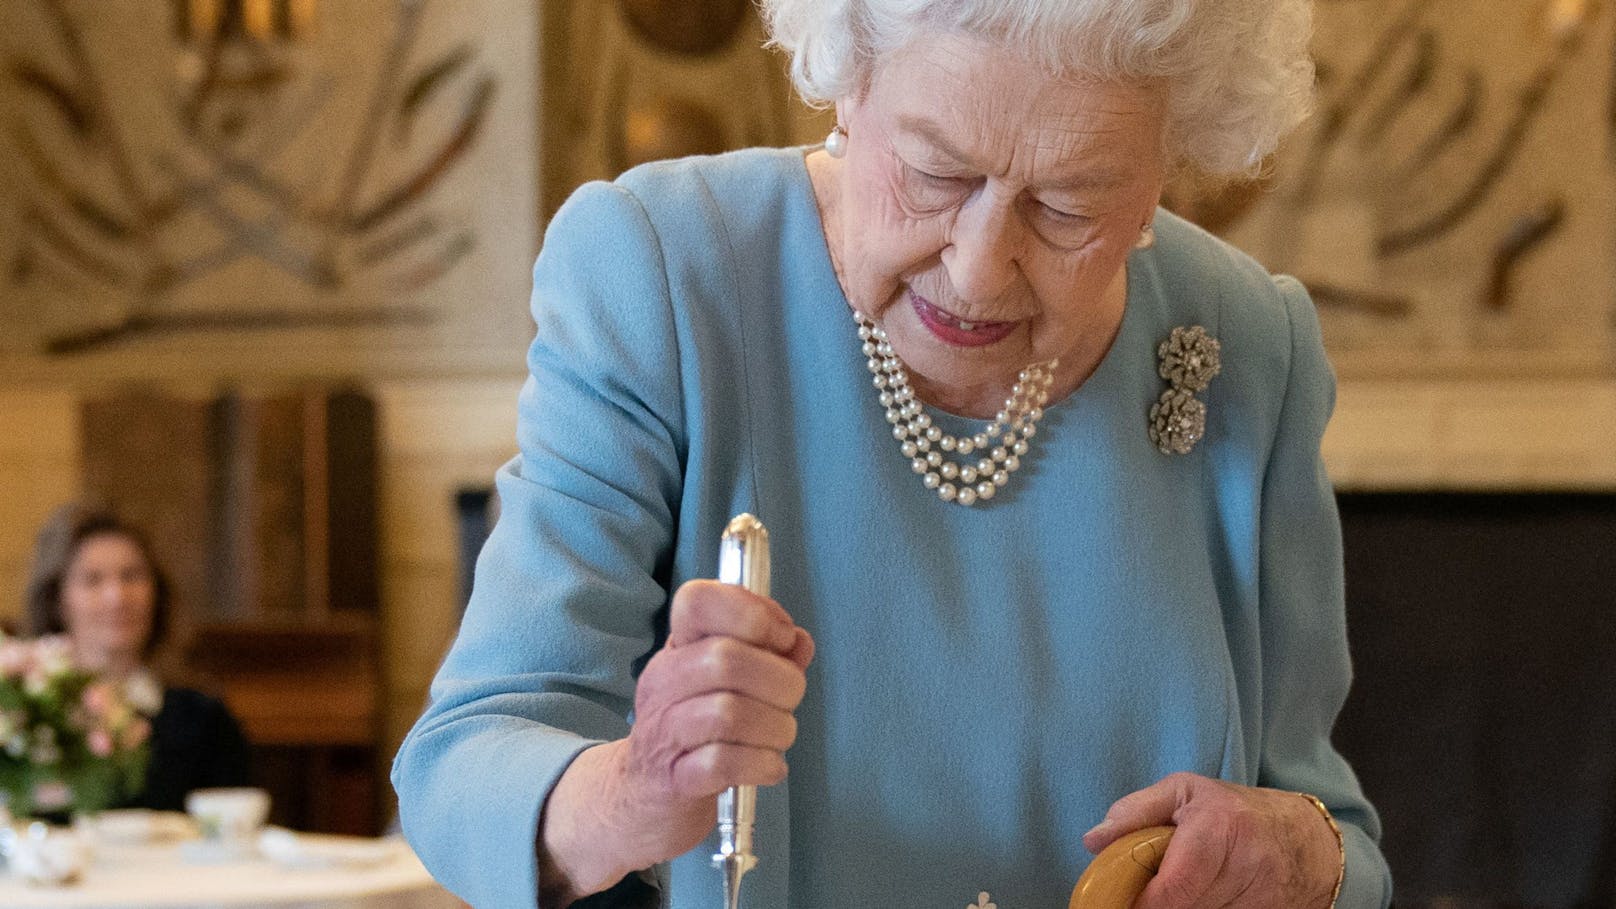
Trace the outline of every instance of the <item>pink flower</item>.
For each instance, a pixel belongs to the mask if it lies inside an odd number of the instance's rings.
[[[124,728],[121,738],[126,749],[132,749],[137,748],[147,741],[150,733],[150,723],[144,719],[137,719]]]
[[[45,781],[36,784],[32,792],[34,804],[41,809],[49,811],[56,810],[66,807],[72,801],[72,790],[64,783],[60,781]]]
[[[103,728],[97,728],[90,731],[86,738],[86,743],[91,753],[97,757],[104,758],[110,757],[114,749],[114,743],[111,733]]]
[[[104,682],[97,682],[85,687],[82,696],[82,702],[84,706],[93,716],[106,716],[118,702],[118,694],[111,685]]]
[[[32,662],[32,650],[26,643],[15,639],[6,639],[0,642],[0,677],[11,679],[20,678],[27,670]]]

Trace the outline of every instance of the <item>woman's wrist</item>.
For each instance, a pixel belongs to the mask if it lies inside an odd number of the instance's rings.
[[[1323,801],[1312,794],[1299,792],[1297,795],[1309,802],[1327,824],[1334,838],[1338,860],[1334,883],[1330,891],[1327,907],[1335,907],[1344,882],[1346,857],[1344,836],[1339,825]]]
[[[541,816],[538,843],[540,903],[545,909],[560,909],[581,898],[608,889],[633,869],[619,869],[613,862],[609,849],[602,848],[602,843],[611,842],[611,835],[599,812],[606,786],[615,742],[587,748],[577,756],[558,780],[545,803]]]

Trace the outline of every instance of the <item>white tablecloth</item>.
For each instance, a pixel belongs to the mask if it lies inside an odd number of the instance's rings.
[[[282,866],[263,858],[209,863],[188,862],[179,843],[97,845],[93,859],[79,883],[63,887],[30,886],[12,874],[0,873],[0,907],[7,909],[135,909],[139,907],[170,909],[416,909],[461,909],[464,905],[436,884],[402,839],[387,840],[389,856],[385,861],[362,866],[307,868]],[[340,842],[349,838],[310,837],[311,842]]]

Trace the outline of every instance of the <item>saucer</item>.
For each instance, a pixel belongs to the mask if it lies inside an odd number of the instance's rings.
[[[179,853],[183,861],[190,864],[218,864],[250,860],[260,857],[255,843],[251,840],[233,841],[209,839],[183,841],[179,846]]]

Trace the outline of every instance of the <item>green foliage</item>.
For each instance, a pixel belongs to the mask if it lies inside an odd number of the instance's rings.
[[[12,814],[20,816],[55,813],[100,811],[125,801],[140,792],[149,758],[150,715],[156,708],[149,696],[138,708],[127,686],[104,680],[74,662],[68,641],[58,637],[26,641],[0,636],[0,790]]]

